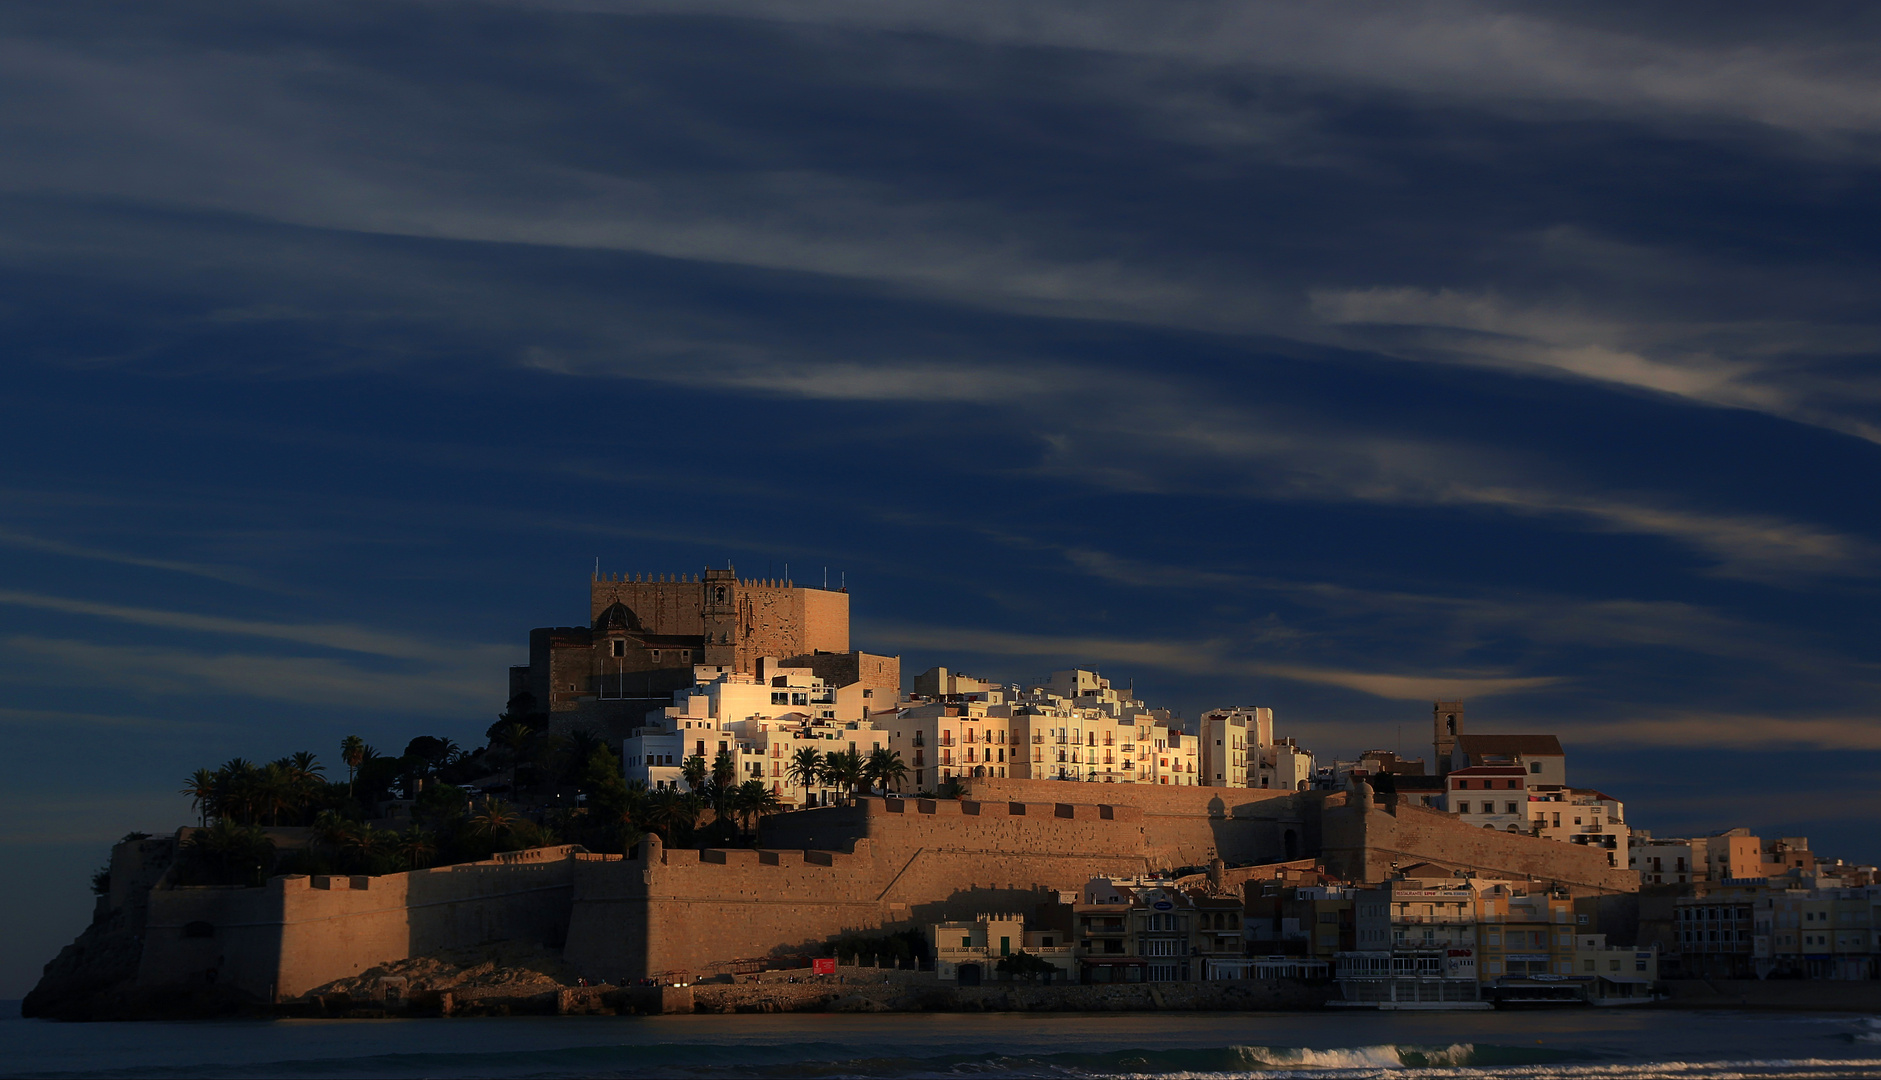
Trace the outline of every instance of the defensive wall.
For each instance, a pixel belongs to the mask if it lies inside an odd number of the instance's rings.
[[[565,961],[592,979],[637,978],[666,973],[723,971],[738,963],[816,951],[826,940],[845,933],[894,931],[994,910],[1028,914],[1063,890],[1079,890],[1092,876],[1140,874],[1152,868],[1139,810],[1134,807],[1015,802],[864,798],[852,806],[799,812],[765,821],[763,849],[668,850],[650,836],[632,859],[579,858]]]
[[[729,591],[724,607],[736,621],[736,670],[750,672],[760,656],[786,657],[820,652],[845,653],[849,651],[849,594],[843,591],[795,586],[794,582],[774,579],[714,579],[702,582],[697,575],[667,575],[641,580],[599,577],[591,582],[591,621],[617,601],[632,610],[647,633],[659,635],[705,636],[709,611],[719,607],[710,600],[711,590],[722,587]]]
[[[143,952],[136,981],[139,987],[231,985],[265,1001],[284,1000],[379,963],[501,940],[531,940],[559,948],[566,934],[575,848],[565,846],[506,853],[486,861],[380,876],[278,876],[259,888],[182,887],[161,883],[149,893]]]
[[[1471,870],[1480,877],[1555,882],[1578,894],[1637,892],[1639,885],[1637,872],[1610,866],[1605,849],[1567,844],[1532,836],[1469,826],[1440,811],[1404,803],[1389,795],[1381,803],[1368,784],[1360,783],[1342,793],[1329,794],[1321,816],[1322,860],[1330,872],[1353,881],[1377,882],[1390,876],[1394,868],[1422,862],[1454,870]]]
[[[148,893],[137,987],[227,985],[264,1000],[283,1000],[381,963],[503,940],[530,940],[563,951],[564,961],[591,980],[616,983],[670,972],[713,973],[776,957],[814,953],[839,934],[901,930],[986,912],[1030,913],[1095,876],[1127,876],[1223,861],[1244,866],[1317,860],[1333,873],[1357,881],[1382,881],[1395,867],[1424,862],[1492,877],[1555,882],[1583,896],[1637,891],[1636,874],[1608,867],[1605,851],[1466,826],[1439,812],[1379,799],[1362,783],[1344,792],[1285,792],[981,779],[968,784],[972,797],[952,800],[862,798],[852,805],[782,814],[763,821],[761,849],[667,849],[650,835],[630,859],[560,847],[508,853],[488,861],[376,877],[278,876],[259,889],[177,887],[166,873]],[[155,872],[140,862],[167,856],[168,846],[156,843],[114,850],[112,904],[135,904],[136,883]],[[1066,794],[1105,802],[1060,803]]]
[[[1284,790],[1109,784],[1076,788],[1075,797],[1141,809],[1145,838],[1158,869],[1204,866],[1218,856],[1229,866],[1259,866],[1315,857],[1334,874],[1355,881],[1382,881],[1398,866],[1427,862],[1497,878],[1555,881],[1577,892],[1631,892],[1639,889],[1635,872],[1610,866],[1604,850],[1465,825],[1451,815],[1375,793],[1368,785],[1344,791],[1289,792]],[[1065,797],[1065,782],[977,778],[963,781],[964,789],[976,798]]]
[[[1320,849],[1319,818],[1325,792],[1295,792],[1278,789],[1189,787],[1142,784],[1069,784],[1065,781],[971,778],[961,782],[968,797],[985,800],[1054,801],[1065,799],[1134,808],[1141,813],[1145,839],[1157,870],[1205,866],[1217,857],[1230,865],[1251,865],[1287,861],[1314,854]]]

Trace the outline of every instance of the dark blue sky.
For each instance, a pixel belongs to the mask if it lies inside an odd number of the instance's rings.
[[[118,834],[185,822],[181,780],[198,765],[312,749],[329,758],[348,732],[392,750],[422,732],[473,742],[497,712],[529,627],[579,621],[595,557],[610,571],[847,575],[858,646],[1016,682],[1090,664],[1187,715],[1226,702],[1274,706],[1281,729],[1325,755],[1427,743],[1429,699],[1464,696],[1473,730],[1554,730],[1569,748],[1572,779],[1626,799],[1633,822],[1666,834],[1743,825],[1877,860],[1881,406],[1881,72],[1872,5],[1576,5],[1571,11],[1490,4],[868,2],[148,4],[59,0],[0,8],[0,456],[0,792],[6,893],[0,995],[16,996],[87,917],[86,876]]]

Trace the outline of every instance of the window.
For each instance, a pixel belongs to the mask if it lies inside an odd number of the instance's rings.
[[[1470,804],[1467,802],[1459,802],[1457,806],[1457,812],[1460,814],[1466,814],[1470,813]]]
[[[625,641],[617,639],[612,642],[612,655],[615,657],[624,657],[625,653]]]
[[[1529,762],[1529,770],[1531,774],[1538,774],[1542,772],[1542,763],[1538,761]]]
[[[662,655],[662,651],[656,649],[651,651],[651,658],[655,663],[660,662]]]
[[[1518,814],[1518,806],[1515,802],[1506,803],[1506,812],[1509,814]]]

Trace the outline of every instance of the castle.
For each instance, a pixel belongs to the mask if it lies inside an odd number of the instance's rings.
[[[594,982],[704,975],[819,953],[837,935],[919,928],[988,911],[1024,911],[1099,877],[1178,873],[1208,867],[1241,881],[1282,864],[1315,866],[1350,882],[1379,882],[1403,866],[1547,883],[1582,896],[1637,891],[1639,877],[1600,849],[1476,824],[1433,804],[1433,794],[1476,768],[1497,768],[1540,778],[1561,763],[1553,739],[1469,736],[1462,731],[1460,703],[1438,702],[1432,719],[1441,775],[1421,790],[1410,774],[1351,772],[1342,784],[1261,786],[1260,749],[1275,743],[1267,710],[1210,714],[1222,748],[1201,756],[1204,779],[1219,761],[1223,786],[1198,785],[1159,743],[1154,768],[1098,761],[1099,737],[1048,736],[1089,750],[1083,782],[1031,777],[1068,774],[1053,762],[1028,775],[964,764],[948,777],[959,798],[872,797],[765,818],[757,848],[670,849],[650,834],[626,857],[561,846],[507,853],[485,861],[373,877],[278,875],[257,888],[181,887],[172,868],[181,837],[125,841],[113,850],[108,892],[71,965],[82,982],[84,954],[115,956],[117,983],[150,992],[215,984],[267,1002],[287,1001],[385,962],[504,940],[527,940],[560,950],[564,963]],[[762,674],[776,656],[833,684],[879,688],[882,700],[900,701],[899,659],[850,650],[847,592],[739,579],[731,567],[693,577],[592,579],[590,626],[533,630],[529,665],[512,669],[512,698],[529,695],[555,724],[598,724],[617,741],[685,687]],[[965,724],[1000,693],[937,668],[922,679],[956,693],[930,720]],[[1094,677],[1072,689],[1098,712],[1134,717],[1139,703],[1102,695]],[[1048,735],[1017,726],[993,745],[1042,751]],[[885,715],[911,717],[930,706],[910,701]],[[925,741],[944,751],[955,743],[940,727]],[[962,736],[966,751],[989,740]]]
[[[886,702],[894,702],[902,686],[898,659],[850,651],[848,590],[800,587],[790,580],[740,578],[730,564],[695,575],[595,575],[591,582],[589,626],[536,628],[529,634],[529,664],[510,668],[511,702],[528,701],[528,711],[546,712],[558,728],[588,727],[616,742],[637,728],[645,716],[672,703],[674,693],[724,674],[753,675],[761,658],[781,658],[788,666],[807,667],[831,684],[879,687]]]

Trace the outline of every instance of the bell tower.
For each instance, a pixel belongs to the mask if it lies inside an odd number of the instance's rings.
[[[701,610],[704,636],[703,663],[735,669],[739,641],[738,614],[740,591],[734,568],[729,565],[723,570],[707,569],[701,577]]]
[[[1464,732],[1464,703],[1460,701],[1438,701],[1433,703],[1433,742],[1435,775],[1448,774],[1451,768],[1452,754],[1458,738]]]

